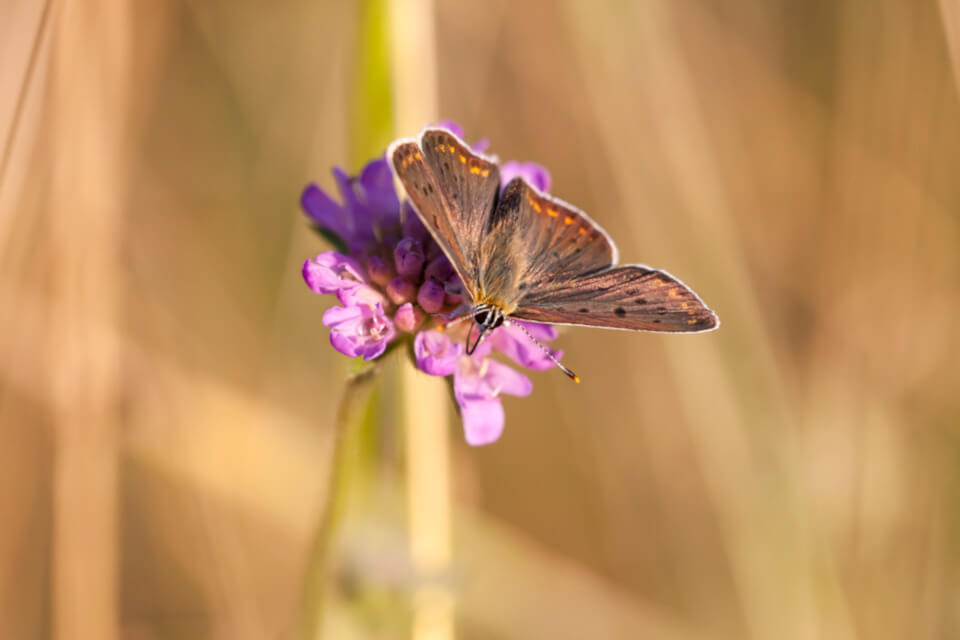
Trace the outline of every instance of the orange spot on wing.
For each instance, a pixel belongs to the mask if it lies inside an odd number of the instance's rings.
[[[659,278],[655,278],[654,280],[655,284],[659,286],[663,286],[666,284],[663,280]]]
[[[461,154],[459,157],[461,162],[461,163],[465,164],[467,159],[466,158],[465,156]]]
[[[548,214],[549,216],[555,218],[559,216],[558,212],[554,209],[550,208],[549,210],[548,208]]]
[[[480,174],[481,172],[480,168],[473,165],[470,169],[471,174]]]
[[[682,302],[681,304],[681,308],[683,309],[687,309],[689,305],[685,302]]]
[[[678,298],[680,294],[677,294],[677,289],[675,288],[671,288],[668,292],[668,296],[672,298]]]
[[[565,225],[570,225],[574,222],[574,218],[570,216],[565,216],[564,221]]]
[[[420,160],[422,159],[422,155],[419,151],[417,152],[416,152],[414,157],[415,157],[416,160]]]
[[[482,177],[486,177],[489,175],[490,171],[489,169],[485,169],[481,171],[481,173]]]
[[[690,318],[687,323],[689,324],[687,325],[692,325],[697,323],[697,319],[695,318]]]
[[[586,235],[587,231],[585,227],[579,227],[578,232],[581,235]]]
[[[542,209],[540,205],[534,200],[532,198],[528,198],[528,201],[532,207],[537,213],[541,213]]]

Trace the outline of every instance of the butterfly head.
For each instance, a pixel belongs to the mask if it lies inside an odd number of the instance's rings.
[[[468,332],[466,350],[467,355],[472,355],[485,337],[500,326],[507,324],[520,330],[534,344],[541,350],[546,357],[573,381],[579,383],[581,379],[558,360],[557,356],[536,339],[522,324],[507,320],[508,313],[501,307],[494,304],[482,303],[474,306],[470,311],[469,316],[473,318],[474,323]],[[471,335],[475,325],[478,329],[477,339],[471,342]]]
[[[470,314],[474,319],[474,323],[479,332],[475,341],[471,342],[468,336],[467,349],[467,354],[471,356],[485,336],[501,326],[504,322],[506,314],[503,309],[498,306],[484,303],[475,306],[471,309]]]

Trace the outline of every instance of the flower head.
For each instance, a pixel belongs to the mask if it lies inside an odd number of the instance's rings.
[[[336,295],[339,305],[326,310],[322,323],[330,328],[330,344],[344,355],[372,360],[384,355],[391,342],[412,337],[416,366],[429,375],[453,377],[454,395],[459,406],[467,442],[473,446],[497,441],[505,427],[501,395],[528,396],[534,387],[528,377],[494,358],[498,353],[525,369],[544,370],[554,365],[546,353],[525,334],[544,342],[557,337],[553,327],[512,320],[493,331],[471,356],[465,354],[463,343],[470,320],[454,331],[439,331],[443,318],[462,303],[463,286],[450,263],[407,202],[398,200],[388,162],[382,157],[370,161],[356,177],[336,168],[333,173],[339,195],[339,202],[313,183],[304,188],[300,205],[313,224],[344,247],[347,252],[326,251],[304,262],[302,275],[309,288],[317,294]],[[518,174],[545,192],[551,186],[548,170],[536,164],[509,162],[500,169],[503,185]],[[447,121],[441,125],[462,137],[462,128]],[[473,145],[478,152],[486,148],[486,140]],[[558,359],[561,352],[550,351]]]

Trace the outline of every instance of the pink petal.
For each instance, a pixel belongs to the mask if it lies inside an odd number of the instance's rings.
[[[489,444],[499,439],[503,431],[505,418],[503,409],[499,399],[471,401],[460,404],[466,442],[472,446],[479,446]]]
[[[356,342],[345,335],[333,329],[330,334],[330,343],[337,351],[349,357],[355,357],[359,355]]]
[[[444,333],[434,330],[419,332],[414,341],[414,351],[418,368],[431,375],[444,376],[453,374],[457,367],[458,361],[463,349],[462,345],[455,343]]]
[[[504,393],[517,396],[527,396],[533,391],[533,383],[527,376],[506,365],[492,360],[488,360],[483,381],[496,394]]]
[[[330,308],[324,313],[322,321],[325,326],[332,327],[338,327],[346,323],[353,323],[361,321],[363,313],[361,309],[355,306],[345,307],[339,307],[335,306]]]
[[[348,288],[343,288],[337,291],[337,297],[341,304],[348,307],[361,305],[372,307],[386,302],[385,297],[376,290],[368,285],[361,284],[356,286]]]

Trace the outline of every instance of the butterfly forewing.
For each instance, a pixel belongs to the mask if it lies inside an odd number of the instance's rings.
[[[539,322],[592,326],[636,330],[685,332],[707,331],[718,326],[718,319],[686,285],[667,273],[640,265],[627,265],[611,268],[558,283],[550,289],[536,289],[525,295],[512,317]]]
[[[499,169],[494,162],[473,152],[451,132],[443,129],[426,129],[417,141],[399,141],[390,146],[388,157],[392,167],[421,219],[449,258],[468,291],[472,294],[476,289],[480,245],[488,219],[496,203],[500,180]]]
[[[500,176],[495,161],[473,152],[451,132],[443,129],[426,129],[417,140],[397,140],[388,150],[388,160],[420,217],[452,263],[475,304],[491,304],[512,317],[539,322],[639,330],[696,332],[718,327],[718,319],[686,285],[665,272],[640,265],[617,266],[617,249],[607,233],[576,207],[538,191],[521,178],[512,179],[498,199]]]
[[[568,281],[574,277],[608,268],[617,260],[617,250],[609,236],[585,214],[569,204],[541,193],[521,178],[514,178],[506,187],[489,220],[487,231],[481,246],[479,277],[483,290],[491,297],[511,305],[533,290],[545,291]]]

